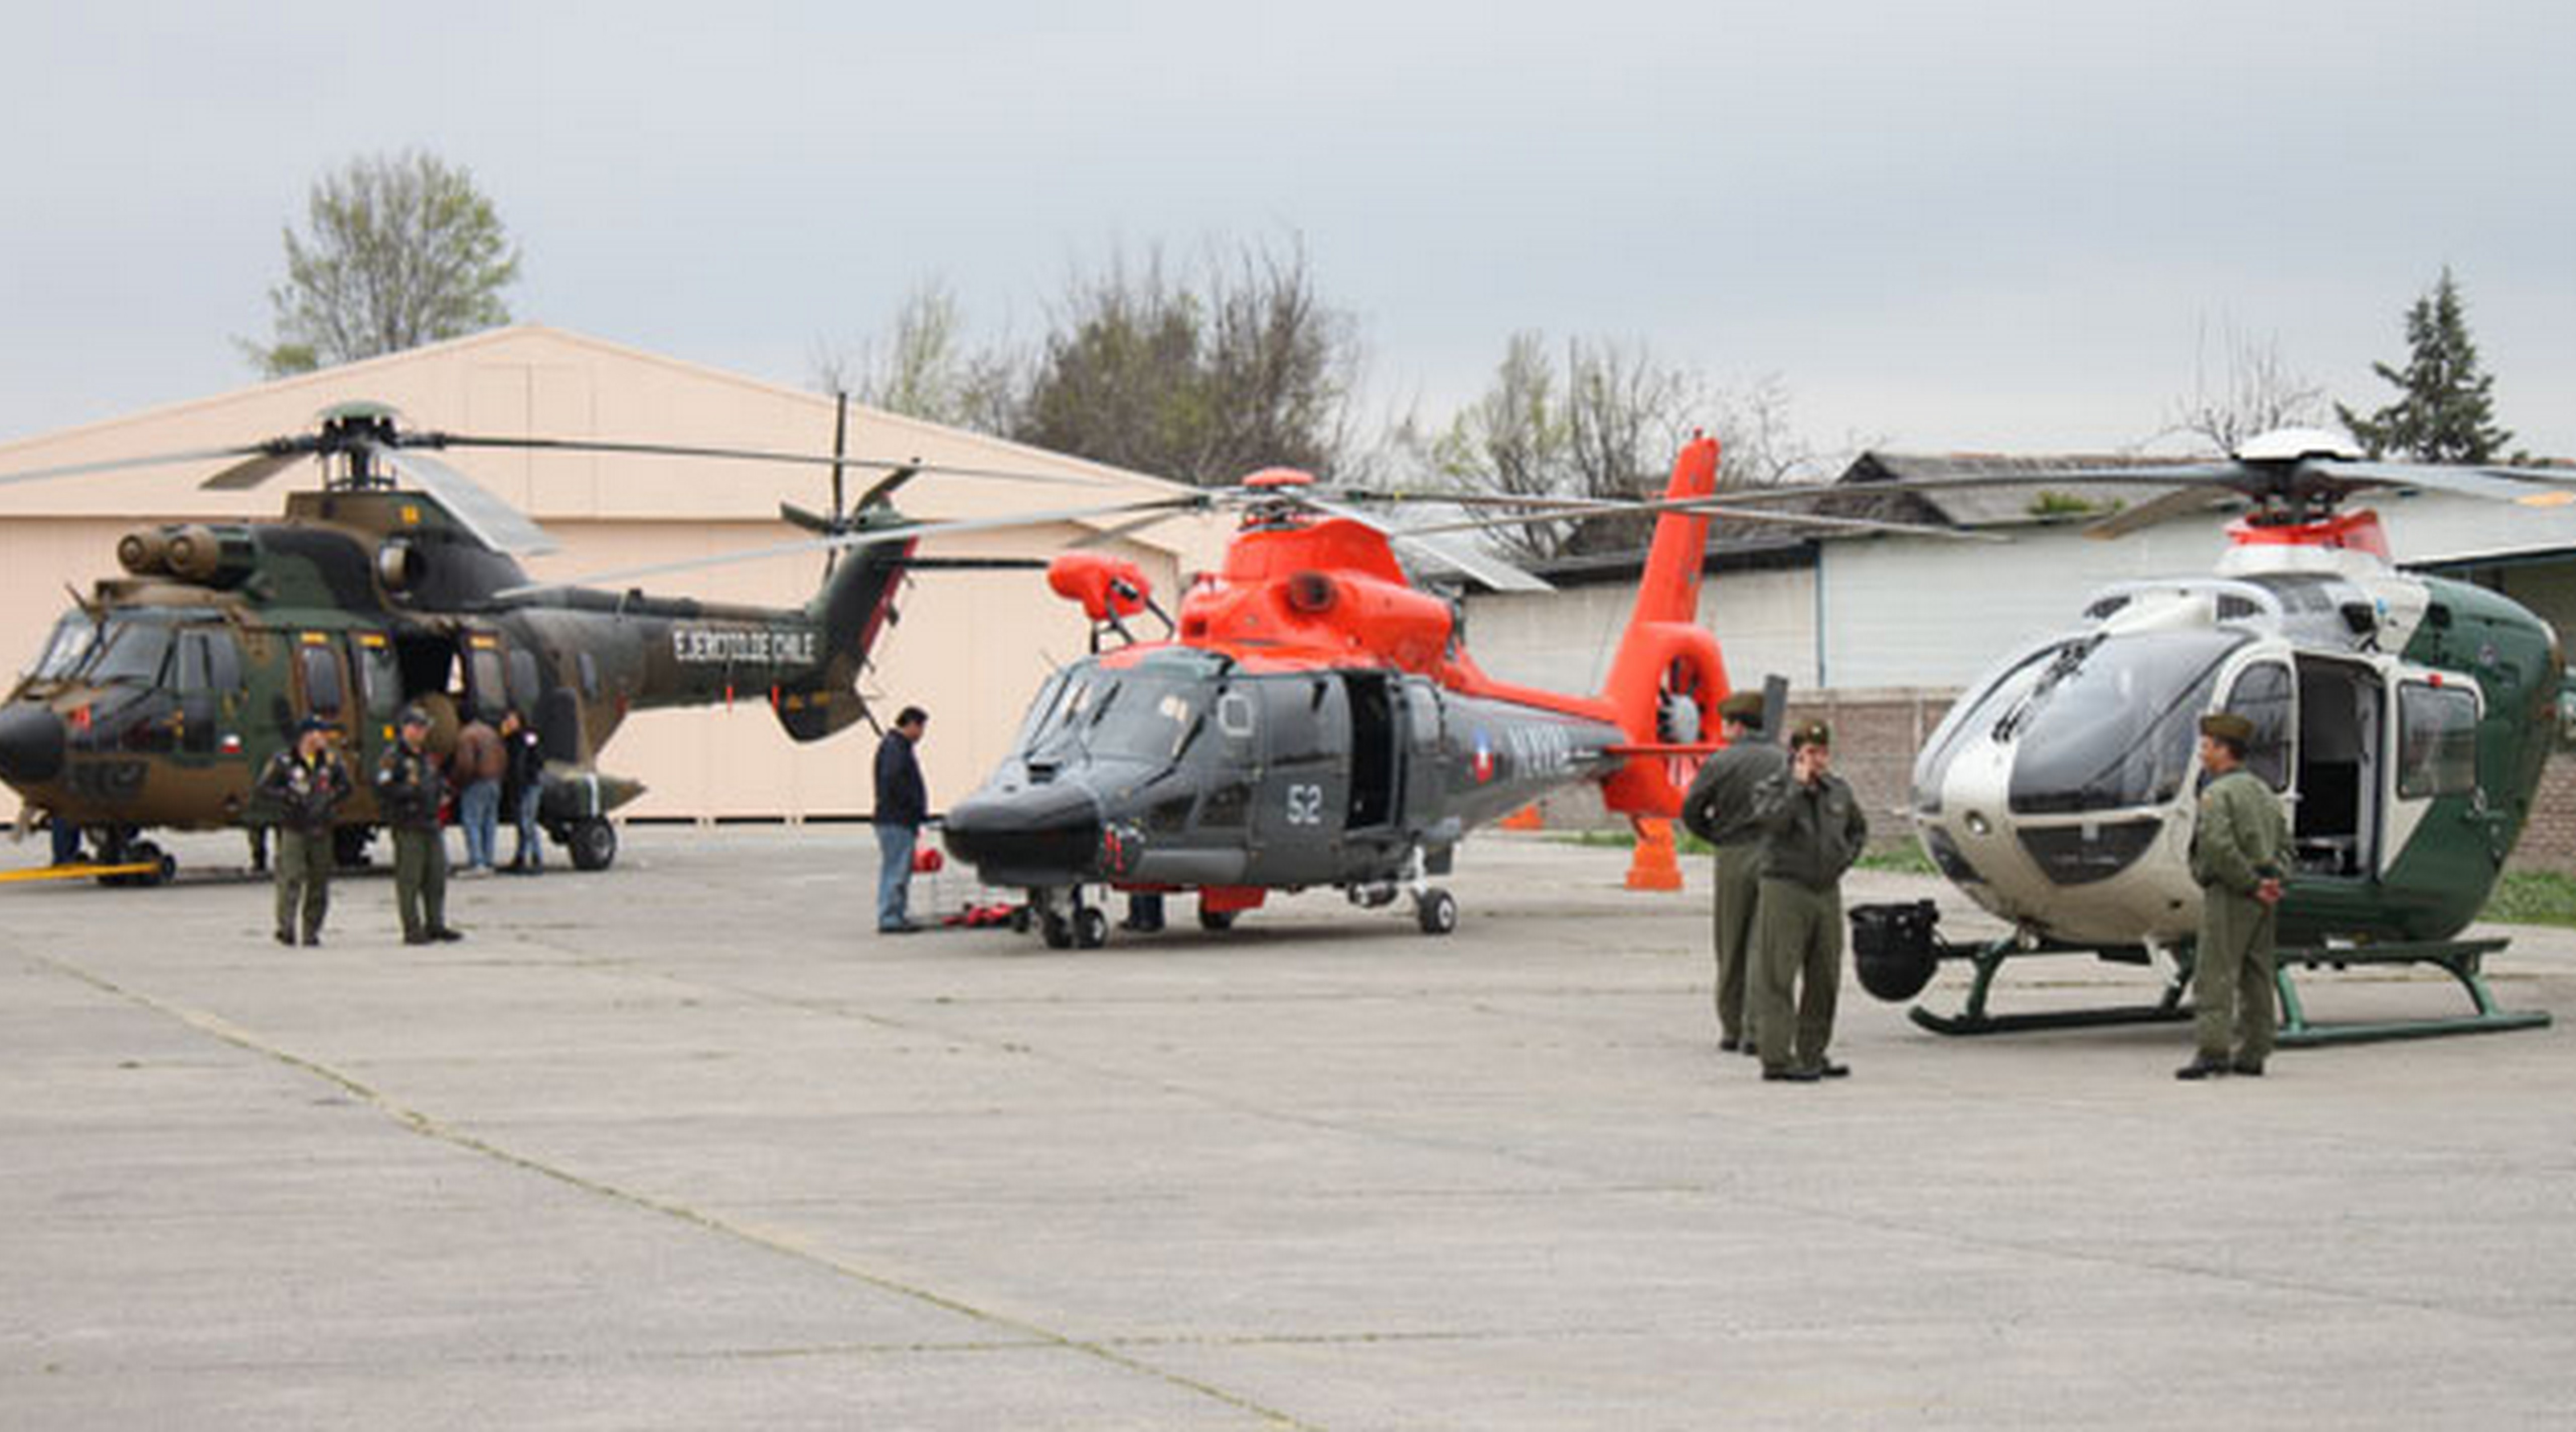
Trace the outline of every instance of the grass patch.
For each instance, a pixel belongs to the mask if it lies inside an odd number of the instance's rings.
[[[1907,839],[1903,843],[1872,851],[1863,855],[1857,863],[1860,868],[1878,871],[1907,874],[1934,875],[1938,873],[1937,868],[1923,850],[1918,840]]]
[[[2502,876],[2479,917],[2485,921],[2576,927],[2576,876],[2546,871],[2509,871]]]

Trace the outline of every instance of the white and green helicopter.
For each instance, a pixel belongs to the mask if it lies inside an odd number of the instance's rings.
[[[2254,440],[2228,460],[2045,475],[2050,487],[2089,482],[2165,485],[2166,494],[2097,522],[2088,535],[2111,537],[2232,496],[2252,503],[2211,575],[2114,584],[2090,596],[2077,626],[2022,644],[1966,690],[1920,751],[1911,801],[1919,838],[1941,873],[2013,932],[1977,947],[1942,942],[1931,902],[1855,909],[1855,960],[1863,986],[1884,999],[1914,999],[1944,957],[1972,960],[1976,972],[1962,1013],[1912,1012],[1924,1026],[1949,1034],[2181,1018],[2201,894],[2187,870],[2202,714],[2237,711],[2257,727],[2248,765],[2290,803],[2295,863],[2279,913],[2285,1044],[2529,1027],[2549,1016],[2498,1010],[2479,964],[2504,941],[2457,939],[2486,901],[2528,819],[2545,764],[2574,710],[2557,633],[2532,612],[2486,588],[2396,569],[2376,513],[2344,502],[2374,487],[2439,490],[2547,508],[2576,500],[2569,471],[2366,462],[2326,432],[2293,429]],[[2464,1018],[2312,1026],[2286,973],[2292,966],[2427,962],[2457,977],[2476,1007]],[[1995,974],[2021,954],[2074,951],[2138,963],[2164,956],[2173,976],[2154,1005],[2001,1015],[1986,1010]]]

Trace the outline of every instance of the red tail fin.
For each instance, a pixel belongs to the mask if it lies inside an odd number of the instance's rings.
[[[1714,736],[1716,708],[1730,689],[1717,639],[1697,622],[1697,607],[1709,518],[1696,513],[1668,512],[1658,518],[1633,613],[1601,693],[1632,743],[1645,746],[1700,743]],[[1640,753],[1603,781],[1604,802],[1612,809],[1635,815],[1670,817],[1678,811],[1692,760],[1659,753]],[[1720,444],[1704,435],[1686,444],[1678,456],[1665,494],[1668,500],[1714,494]]]

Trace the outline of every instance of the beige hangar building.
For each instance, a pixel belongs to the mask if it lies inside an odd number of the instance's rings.
[[[539,325],[518,326],[0,445],[0,472],[244,444],[310,430],[321,408],[359,398],[393,404],[411,429],[830,454],[836,417],[833,399]],[[456,450],[444,459],[547,528],[562,548],[524,564],[541,581],[738,551],[805,537],[777,516],[782,500],[820,511],[831,501],[827,468],[656,457]],[[959,798],[1005,755],[1025,703],[1051,667],[1087,653],[1087,627],[1076,606],[1048,592],[1042,571],[925,571],[911,577],[860,688],[885,719],[907,702],[933,713],[922,756],[936,808]],[[252,492],[206,491],[198,485],[227,459],[0,486],[0,661],[12,674],[30,664],[70,595],[121,571],[114,550],[122,533],[163,522],[273,520],[288,489],[318,480],[319,468],[300,464]],[[871,809],[873,735],[863,726],[799,746],[756,695],[734,707],[637,713],[602,753],[601,769],[646,783],[626,817],[677,820],[849,818]],[[916,519],[983,519],[1105,505],[1187,491],[1174,483],[852,404],[848,450],[853,459],[923,462],[1079,482],[922,474],[900,491],[896,505]],[[654,594],[781,606],[802,604],[822,580],[824,556],[807,553],[692,571],[637,583]],[[1181,517],[1111,539],[1101,550],[1137,561],[1170,611],[1186,575],[1219,565],[1230,521],[1215,515]],[[929,537],[918,550],[933,557],[1048,557],[1121,521],[1104,517]],[[883,469],[851,468],[845,486],[853,502]],[[17,815],[16,796],[0,788],[0,819]]]

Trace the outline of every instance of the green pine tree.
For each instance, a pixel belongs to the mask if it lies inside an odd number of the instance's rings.
[[[2400,398],[2365,417],[2338,402],[2336,416],[2372,457],[2396,456],[2431,462],[2474,463],[2498,460],[2512,435],[2492,421],[2492,376],[2481,372],[2456,281],[2446,265],[2435,287],[2412,305],[2404,318],[2412,355],[2404,370],[2374,362],[2374,373],[2400,390]]]

